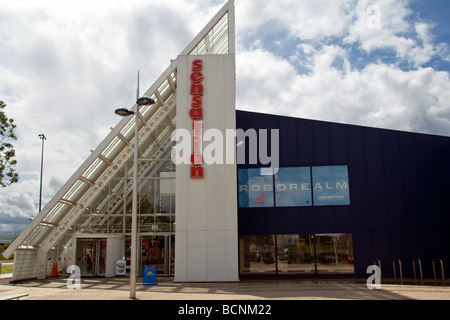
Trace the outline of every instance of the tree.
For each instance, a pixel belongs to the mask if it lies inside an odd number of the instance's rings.
[[[3,188],[19,181],[19,177],[15,170],[15,166],[18,162],[14,159],[15,155],[15,151],[12,142],[17,139],[14,130],[16,126],[13,119],[8,119],[8,118],[3,110],[7,105],[2,101],[0,101],[0,184]]]

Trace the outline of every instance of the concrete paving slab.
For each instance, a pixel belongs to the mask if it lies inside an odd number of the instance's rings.
[[[234,283],[174,283],[172,278],[158,278],[158,285],[151,286],[142,284],[142,277],[137,280],[137,299],[144,300],[249,300],[257,301],[262,300],[450,300],[450,286],[395,285],[391,284],[382,285],[380,290],[369,290],[364,282],[348,280],[246,280]],[[57,279],[33,280],[0,285],[0,296],[23,293],[30,294],[22,300],[129,300],[129,278],[82,278],[80,289],[67,289],[67,278],[61,277]]]

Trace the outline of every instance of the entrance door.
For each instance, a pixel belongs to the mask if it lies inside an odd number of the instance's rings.
[[[105,239],[99,239],[101,240],[97,240],[97,245],[96,245],[98,253],[96,259],[97,257],[96,264],[96,275],[103,276],[105,276],[106,272],[106,258],[107,250],[106,252],[107,244],[107,240]]]
[[[140,246],[141,252],[139,264],[139,274],[142,274],[142,270],[144,265],[156,265],[158,274],[166,276],[172,275],[174,270],[173,261],[172,257],[174,256],[174,236],[166,235],[160,236],[141,236],[140,241]]]
[[[76,261],[82,276],[104,276],[106,271],[106,247],[107,239],[77,239],[76,257]]]

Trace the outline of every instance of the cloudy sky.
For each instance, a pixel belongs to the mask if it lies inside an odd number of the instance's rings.
[[[224,4],[225,0],[77,0],[0,0],[0,99],[7,103],[6,116],[16,119],[18,140],[15,144],[20,182],[0,190],[0,232],[20,232],[38,212],[41,144],[38,134],[45,133],[43,202],[44,206],[120,120],[112,112],[119,106],[131,107],[134,103],[137,69],[141,75],[141,93],[148,88]],[[450,1],[444,0],[236,0],[237,58],[237,109],[450,136],[450,30],[449,25]]]

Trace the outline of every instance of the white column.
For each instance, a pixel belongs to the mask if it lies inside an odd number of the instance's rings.
[[[176,177],[176,211],[175,282],[192,282],[239,281],[238,258],[237,205],[237,180],[236,164],[226,164],[226,129],[236,130],[235,107],[235,55],[229,55],[179,56],[177,62],[177,129],[186,129],[193,133],[192,126],[193,121],[189,114],[192,98],[190,91],[192,68],[192,62],[199,59],[203,61],[203,71],[204,79],[202,83],[204,87],[203,106],[203,134],[209,129],[217,129],[222,133],[223,141],[223,164],[203,165],[205,175],[204,179],[190,179],[190,164],[184,164],[177,166]],[[203,141],[203,150],[211,143]]]

